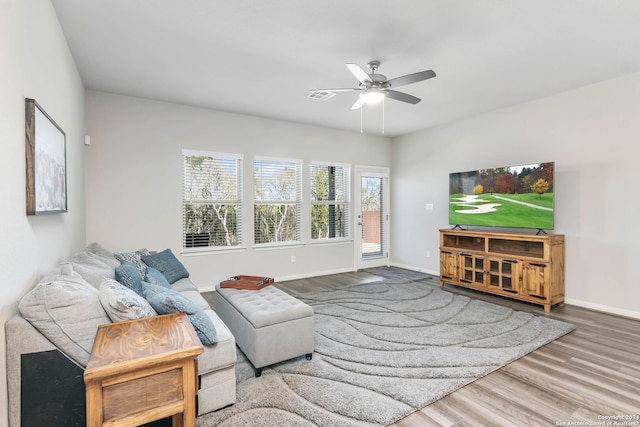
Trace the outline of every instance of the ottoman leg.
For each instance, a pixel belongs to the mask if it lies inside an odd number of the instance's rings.
[[[307,355],[306,353],[306,360],[311,360],[313,355],[312,353],[308,353]]]
[[[255,368],[255,375],[256,377],[260,377],[262,373],[262,368]]]

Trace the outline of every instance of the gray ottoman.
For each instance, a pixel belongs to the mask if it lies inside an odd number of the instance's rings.
[[[258,290],[248,290],[229,288],[221,288],[219,283],[216,287],[216,296],[215,311],[235,337],[236,343],[254,366],[256,377],[260,376],[263,367],[303,355],[311,359],[314,348],[313,321],[313,309],[308,305],[273,286],[268,286]]]

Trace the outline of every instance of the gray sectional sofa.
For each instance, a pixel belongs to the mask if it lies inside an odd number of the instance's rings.
[[[7,373],[9,397],[9,423],[11,427],[24,426],[21,416],[42,411],[45,417],[57,417],[56,412],[81,412],[83,404],[78,405],[77,390],[85,390],[81,373],[88,360],[97,328],[100,324],[148,315],[148,306],[144,306],[129,293],[123,292],[116,280],[115,270],[122,263],[113,255],[149,254],[143,250],[126,254],[114,254],[97,244],[92,244],[46,274],[39,282],[19,303],[20,311],[6,323]],[[206,323],[215,327],[215,344],[204,345],[204,352],[198,357],[198,415],[236,403],[236,380],[235,376],[236,348],[234,336],[211,308],[189,277],[174,276],[168,286],[197,307],[199,316],[206,315]],[[55,380],[48,381],[44,377],[57,371],[66,372],[65,368],[78,374],[64,374],[65,381],[72,382],[71,386],[59,383]],[[49,362],[51,354],[58,357],[66,367]],[[51,389],[31,397],[29,388],[41,391],[42,387]],[[43,368],[43,374],[30,375],[34,368]],[[76,395],[66,392],[75,387]]]

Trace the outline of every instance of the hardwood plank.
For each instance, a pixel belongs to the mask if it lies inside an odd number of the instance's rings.
[[[479,398],[478,393],[471,392],[469,387],[464,387],[453,394],[449,395],[451,398],[448,403],[446,412],[450,418],[455,413],[456,425],[485,426],[514,425],[518,425],[514,419],[505,416],[505,414],[496,407],[490,407],[486,405],[484,400]]]
[[[600,410],[604,410],[608,408],[615,409],[617,413],[630,413],[639,408],[640,396],[638,389],[631,387],[622,387],[611,379],[599,376],[595,372],[583,371],[576,369],[569,369],[564,365],[549,364],[544,354],[534,352],[524,358],[502,368],[508,372],[515,372],[518,366],[524,366],[535,375],[546,382],[546,387],[558,390],[558,379],[562,380],[562,390],[568,392],[573,392],[576,397],[592,405]],[[606,407],[601,406],[606,403]]]
[[[524,412],[531,412],[535,408],[546,407],[544,414],[547,424],[551,424],[549,420],[556,420],[561,418],[566,414],[576,411],[578,407],[574,403],[567,400],[558,399],[548,393],[546,390],[498,371],[493,374],[478,380],[475,384],[479,387],[487,388],[493,392],[491,405],[495,405],[498,402],[504,402],[503,406],[507,411],[511,408]]]
[[[398,421],[393,425],[400,427],[408,427],[418,424],[423,427],[439,427],[443,425],[443,418],[437,414],[435,419],[430,417],[426,412],[417,411],[412,414],[413,416],[412,418],[406,417],[403,419]]]

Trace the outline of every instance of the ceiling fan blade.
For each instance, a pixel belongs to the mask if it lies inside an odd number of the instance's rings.
[[[339,92],[343,92],[356,91],[361,89],[349,88],[338,88],[334,89],[318,89],[309,91],[308,98],[316,99],[325,101],[335,96]]]
[[[373,83],[367,72],[361,67],[357,64],[349,63],[346,64],[347,67],[356,78],[363,84]]]
[[[389,80],[388,83],[391,87],[398,87],[414,83],[428,79],[437,76],[433,70],[428,70],[424,71],[406,75],[395,78]]]
[[[358,98],[354,104],[352,105],[351,110],[355,110],[361,108],[365,103],[365,102],[362,97],[358,97]]]
[[[361,89],[355,88],[335,88],[333,89],[317,89],[309,91],[312,93],[325,92],[343,92],[356,91]]]
[[[385,92],[387,97],[396,100],[412,104],[416,104],[421,101],[421,99],[406,93],[396,91],[392,90],[386,90]]]

